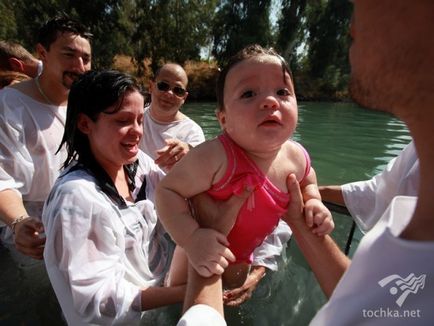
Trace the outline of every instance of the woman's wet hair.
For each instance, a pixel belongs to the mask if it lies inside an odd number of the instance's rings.
[[[81,76],[78,80],[73,83],[68,98],[67,115],[64,134],[58,152],[62,146],[66,146],[67,154],[67,158],[63,165],[63,169],[67,166],[74,160],[86,160],[91,154],[88,137],[77,128],[78,119],[80,114],[84,114],[89,117],[92,121],[96,121],[100,113],[111,114],[116,113],[121,107],[123,99],[126,93],[137,91],[143,95],[146,103],[148,98],[145,94],[141,85],[133,77],[128,74],[113,70],[105,70],[103,71],[89,71]]]
[[[220,73],[217,80],[216,88],[217,106],[218,104],[217,110],[220,111],[224,110],[224,89],[226,77],[229,72],[234,66],[243,61],[253,58],[263,56],[275,56],[281,61],[283,74],[288,73],[292,80],[292,73],[288,65],[283,57],[279,54],[272,48],[264,48],[258,44],[254,44],[245,47],[234,55],[230,57],[227,63]]]

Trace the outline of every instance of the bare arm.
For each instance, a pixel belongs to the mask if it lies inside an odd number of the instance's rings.
[[[312,233],[303,218],[303,202],[301,193],[298,182],[292,173],[287,180],[288,189],[291,195],[291,203],[287,213],[284,218],[293,231],[293,236],[297,243],[305,258],[315,275],[323,291],[327,297],[330,297],[339,280],[350,264],[350,260],[342,252],[330,236],[318,237]]]
[[[308,201],[310,199],[317,199],[321,200],[321,195],[318,189],[316,173],[314,169],[312,168],[311,168],[309,173],[304,179],[300,185],[304,202]]]
[[[211,229],[200,228],[198,223],[192,216],[186,199],[203,192],[210,188],[215,176],[218,172],[224,155],[221,155],[221,144],[212,141],[200,145],[191,151],[176,165],[172,169],[159,184],[156,191],[156,205],[158,215],[164,227],[176,243],[184,249],[193,267],[203,276],[207,277],[215,273],[221,274],[228,265],[228,260],[236,259],[227,247],[228,245],[226,237],[221,233]]]
[[[177,303],[182,302],[185,294],[185,285],[169,287],[150,287],[141,291],[141,307],[142,311],[156,308],[168,305]]]
[[[343,197],[342,190],[341,186],[337,185],[330,185],[328,186],[319,186],[319,190],[323,201],[331,202],[337,204],[344,206],[345,206],[344,198]]]
[[[15,246],[17,250],[26,255],[36,259],[42,259],[43,251],[43,246],[45,242],[45,238],[40,238],[38,234],[43,233],[43,225],[39,218],[27,218],[28,215],[21,198],[14,190],[8,189],[0,192],[0,218],[8,226],[12,225],[14,221],[23,216],[23,219],[19,222],[18,222],[13,226],[15,235]]]
[[[182,247],[190,240],[191,236],[200,226],[191,215],[186,198],[190,198],[207,190],[211,187],[214,176],[219,168],[219,161],[218,157],[214,152],[216,147],[210,141],[195,148],[176,165],[171,170],[161,181],[157,187],[156,192],[156,206],[158,215],[164,227],[176,243]]]
[[[320,193],[317,185],[317,181],[316,174],[313,168],[311,168],[309,173],[300,185],[302,193],[304,204],[304,213],[307,226],[312,228],[312,232],[317,235],[322,236],[329,234],[333,231],[334,227],[334,222],[331,213],[328,209],[322,202]]]
[[[204,304],[208,305],[216,310],[223,316],[222,284],[221,275],[212,275],[211,277],[205,278],[200,275],[189,264],[188,279],[188,284],[185,297],[183,310],[184,312],[194,305],[199,304]]]
[[[184,301],[184,311],[196,304],[205,304],[211,306],[223,316],[223,304],[222,281],[220,275],[213,275],[208,278],[204,278],[194,270],[190,264],[188,274],[188,280],[185,300]],[[233,196],[226,201],[215,201],[207,195],[203,193],[193,198],[192,203],[197,216],[206,216],[208,220],[216,220],[219,218],[234,220],[238,214],[241,207],[249,196],[250,192],[246,190],[241,196]],[[255,272],[253,275],[259,278],[255,284],[261,279],[265,272],[265,267],[255,267]]]

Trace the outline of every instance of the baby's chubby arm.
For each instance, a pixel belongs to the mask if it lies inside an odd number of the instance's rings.
[[[313,233],[319,236],[323,236],[332,232],[334,228],[334,222],[331,214],[327,207],[323,204],[321,200],[321,196],[318,188],[316,174],[313,168],[311,168],[309,173],[304,179],[300,185],[302,193],[304,204],[304,209],[305,217],[307,225],[311,228]]]
[[[218,140],[211,140],[199,145],[191,150],[183,159],[176,164],[157,186],[156,193],[156,206],[158,216],[166,230],[175,242],[185,250],[190,262],[200,275],[207,277],[213,274],[222,274],[229,261],[236,259],[228,248],[228,242],[224,235],[212,229],[201,228],[199,224],[192,216],[186,198],[190,198],[209,189],[216,178],[220,176],[226,167],[225,155],[224,150]]]

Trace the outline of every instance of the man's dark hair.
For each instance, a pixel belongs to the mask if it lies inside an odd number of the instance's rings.
[[[59,35],[66,33],[71,33],[82,37],[88,40],[92,39],[92,35],[87,27],[63,14],[52,19],[47,22],[40,28],[37,42],[41,44],[47,50],[49,50],[50,45],[55,42]]]

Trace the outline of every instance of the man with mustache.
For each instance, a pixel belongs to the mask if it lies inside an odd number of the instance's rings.
[[[86,27],[66,16],[59,16],[47,22],[39,31],[36,49],[44,67],[42,74],[35,78],[3,89],[0,94],[0,219],[7,227],[2,227],[0,239],[6,244],[15,243],[15,248],[24,255],[37,259],[42,259],[44,240],[42,224],[40,220],[43,204],[59,172],[61,165],[65,158],[65,149],[57,153],[64,129],[67,101],[70,88],[75,79],[86,71],[91,70],[91,49],[90,40],[91,36]]]

